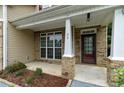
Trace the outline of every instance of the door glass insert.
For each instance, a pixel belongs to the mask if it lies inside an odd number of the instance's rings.
[[[93,52],[93,37],[85,37],[84,40],[84,53],[87,54],[92,54]]]

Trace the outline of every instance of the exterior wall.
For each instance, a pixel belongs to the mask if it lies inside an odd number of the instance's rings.
[[[35,51],[34,49],[35,56],[34,54],[35,57],[35,60],[40,60],[40,32],[34,32],[34,47]]]
[[[10,24],[8,24],[8,60],[9,64],[10,64],[16,61],[26,62],[34,60],[34,35],[33,31],[28,30],[20,31],[16,30],[15,27],[14,27]]]
[[[75,29],[74,35],[75,33],[75,40],[74,38],[75,42],[75,62],[77,63],[81,63],[80,58],[81,60],[81,40],[80,29]]]
[[[62,33],[62,56],[64,52],[64,38],[65,34],[64,36],[65,32],[64,34],[64,28],[57,28],[55,29],[46,30],[42,31],[34,32],[34,36],[35,50],[35,60],[43,62],[47,62],[51,63],[60,64],[61,62],[62,61],[58,59],[52,60],[54,59],[41,59],[40,56],[40,33],[43,32],[47,32],[45,33],[50,32],[61,31]]]
[[[74,40],[75,46],[75,50],[74,48],[75,52],[75,63],[80,64],[81,62],[81,39],[80,30],[83,29],[95,28],[97,29],[96,40],[96,61],[97,65],[102,66],[106,66],[106,61],[104,60],[106,57],[106,51],[107,53],[106,48],[107,48],[106,46],[107,42],[106,35],[106,27],[96,26],[92,27],[80,28],[75,28],[74,34],[75,40],[74,38],[75,42]],[[40,32],[35,32],[34,35],[35,33],[34,37],[35,35],[35,59],[44,62],[42,61],[48,62],[52,63],[50,62],[59,63],[55,61],[59,61],[60,64],[61,60],[52,60],[46,59],[48,60],[44,59],[40,59]],[[64,28],[62,29],[57,29],[42,31],[45,32],[60,31],[64,32],[61,34],[63,34],[62,37],[63,37],[62,40],[63,38],[62,43],[62,53],[63,51],[62,56],[64,52],[64,43],[65,33]]]
[[[11,20],[15,19],[19,17],[20,17],[31,14],[32,13],[36,11],[36,6],[30,5],[25,6],[27,5],[8,5],[7,10],[8,8],[8,19]]]
[[[69,79],[73,79],[75,75],[75,57],[62,57],[62,77],[65,78]]]
[[[117,76],[117,72],[116,74],[115,69],[117,69],[123,67],[124,67],[124,61],[120,61],[116,60],[107,59],[108,64],[107,67],[107,81],[110,86],[118,86],[116,82],[116,80],[118,79]]]
[[[9,64],[11,64],[15,62],[16,61],[26,62],[34,60],[34,32],[29,30],[25,30],[21,31],[18,30],[8,22],[8,60]],[[35,12],[35,6],[11,6],[11,5],[7,7],[8,9],[8,21],[11,20],[12,20],[18,17],[23,16],[27,14]]]
[[[96,61],[99,66],[106,66],[107,64],[105,60],[107,56],[107,33],[106,29],[107,31],[106,26],[102,27],[100,27],[102,26],[98,27],[97,31],[98,30],[96,37]]]
[[[3,35],[2,26],[2,22],[0,22],[0,70],[2,70],[2,66],[3,58]]]
[[[75,60],[76,63],[81,63],[81,34],[80,33],[81,29],[82,29],[96,28],[97,29],[96,38],[96,64],[100,66],[106,66],[106,64],[104,60],[106,58],[106,54],[107,50],[106,52],[107,45],[106,47],[107,42],[106,35],[107,37],[106,31],[106,27],[96,26],[92,27],[80,28],[76,28],[75,31],[75,58],[76,62]]]

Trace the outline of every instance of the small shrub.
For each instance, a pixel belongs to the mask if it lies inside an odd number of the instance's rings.
[[[6,67],[5,69],[8,73],[12,73],[21,69],[25,69],[26,67],[26,65],[20,62],[18,62],[14,64]]]
[[[0,75],[3,74],[3,70],[1,70],[0,73]]]
[[[36,68],[36,72],[35,70],[34,75],[38,76],[42,75],[43,72],[41,68]]]
[[[5,70],[7,73],[11,73],[14,72],[14,68],[13,70],[12,66],[7,66],[5,69]]]
[[[33,83],[34,77],[27,77],[25,80],[26,84],[28,84],[29,85]]]
[[[15,71],[26,68],[26,65],[24,63],[18,62],[12,65],[12,67],[13,67]]]
[[[22,69],[16,72],[15,73],[16,76],[20,76],[24,74],[25,70],[26,69]]]
[[[118,86],[123,86],[124,84],[124,66],[123,68],[119,68],[114,71],[117,73],[117,81],[116,82]]]

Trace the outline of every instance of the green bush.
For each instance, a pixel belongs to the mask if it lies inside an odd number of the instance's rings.
[[[24,74],[25,70],[26,69],[22,69],[20,70],[19,70],[16,72],[15,73],[16,76],[20,76]]]
[[[33,83],[34,79],[34,77],[27,77],[25,80],[26,84],[30,84],[29,85]]]
[[[6,67],[5,69],[8,73],[12,73],[21,69],[25,69],[26,67],[26,65],[20,62],[18,62],[14,64]]]
[[[123,68],[119,68],[114,71],[117,73],[117,81],[116,82],[118,86],[123,86],[124,84],[124,66]]]
[[[12,66],[7,66],[5,69],[5,70],[7,73],[11,73],[15,71],[13,70]]]
[[[38,76],[42,75],[43,72],[41,68],[36,68],[36,72],[35,70],[34,75]]]

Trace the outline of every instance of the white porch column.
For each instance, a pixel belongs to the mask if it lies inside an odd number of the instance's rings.
[[[62,58],[62,77],[65,78],[69,79],[73,79],[75,75],[75,60],[73,48],[73,41],[72,37],[74,37],[72,35],[73,31],[72,33],[71,21],[68,17],[65,22],[65,40],[64,44],[65,42],[64,50],[64,54]]]
[[[73,46],[72,41],[73,43],[72,38],[72,33],[71,22],[70,18],[67,18],[65,22],[65,40],[64,53],[63,57],[73,57],[74,56],[73,51]]]
[[[107,80],[109,85],[112,86],[117,86],[117,78],[114,76],[118,74],[114,71],[114,70],[121,67],[124,67],[124,13],[123,9],[116,9],[114,13],[113,23],[112,32],[112,40],[111,49],[111,53],[110,57],[108,61],[107,72]]]
[[[3,5],[3,68],[4,70],[7,65],[7,6],[5,5]]]
[[[113,23],[112,32],[112,40],[111,49],[111,53],[110,58],[113,60],[124,60],[124,9],[116,9],[114,13]]]

